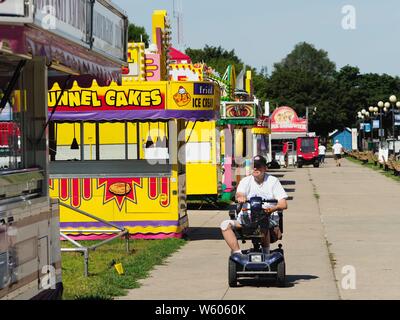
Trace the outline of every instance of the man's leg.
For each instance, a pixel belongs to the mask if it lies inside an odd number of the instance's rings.
[[[237,239],[233,230],[233,226],[238,229],[242,227],[238,221],[231,220],[227,220],[221,223],[221,228],[222,234],[226,242],[231,249],[234,254],[234,252],[238,252],[240,251],[240,247]]]
[[[263,253],[268,254],[270,253],[270,241],[269,230],[266,230],[262,232],[263,236],[261,239],[261,242]]]

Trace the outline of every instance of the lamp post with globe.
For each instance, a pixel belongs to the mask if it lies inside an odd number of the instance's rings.
[[[393,150],[393,154],[395,154],[396,149],[395,145],[396,139],[395,129],[396,125],[396,116],[397,112],[396,107],[400,109],[400,101],[397,101],[397,97],[395,95],[391,95],[389,98],[389,103],[388,101],[385,105],[389,111],[390,106],[391,107],[392,119],[392,132]]]
[[[384,103],[383,101],[379,101],[378,104],[380,120],[379,125],[379,134],[380,144],[380,148],[382,148],[383,141],[384,135],[384,131],[382,121],[382,117],[384,109]]]

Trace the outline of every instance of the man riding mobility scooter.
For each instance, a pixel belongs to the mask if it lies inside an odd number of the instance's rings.
[[[273,250],[268,253],[264,253],[261,247],[261,243],[263,235],[261,231],[269,229],[270,244],[282,239],[283,227],[283,216],[282,211],[275,212],[270,214],[262,206],[267,203],[272,204],[276,204],[277,200],[265,200],[260,197],[253,197],[244,204],[233,205],[230,210],[229,215],[232,220],[236,220],[241,211],[243,224],[241,228],[235,231],[238,240],[242,240],[242,244],[248,240],[252,240],[253,248],[246,250],[242,250],[242,255],[231,254],[229,261],[229,287],[236,287],[239,278],[274,278],[279,286],[285,286],[285,265],[284,254],[281,243],[277,249]]]

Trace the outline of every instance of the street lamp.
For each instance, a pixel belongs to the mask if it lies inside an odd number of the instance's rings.
[[[391,107],[392,117],[392,127],[393,145],[393,154],[395,154],[395,140],[396,142],[395,133],[395,108],[397,105],[397,98],[395,95],[391,95],[389,98],[390,103],[388,103],[392,108]]]
[[[371,128],[371,143],[373,143],[373,119],[372,114],[374,113],[375,109],[373,106],[370,106],[368,109],[370,114],[371,114],[370,120]]]
[[[384,103],[383,101],[379,101],[378,104],[380,120],[379,127],[379,133],[380,143],[380,147],[381,149],[383,144],[384,132],[383,128],[382,119],[383,111],[385,111],[384,107]]]
[[[360,136],[360,145],[362,152],[364,149],[364,140],[365,136],[364,119],[364,113],[367,112],[363,109],[357,113],[357,116],[360,121],[360,130],[362,130],[362,136]]]

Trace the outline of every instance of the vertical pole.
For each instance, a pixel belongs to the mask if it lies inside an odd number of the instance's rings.
[[[363,129],[362,144],[362,151],[364,151],[364,147],[365,143],[364,144],[365,140],[365,124],[363,121]]]
[[[96,161],[99,161],[100,159],[100,125],[97,121],[95,124],[95,128],[96,140]]]
[[[130,249],[129,246],[129,239],[130,241],[129,236],[129,232],[126,236],[126,251],[128,254]]]
[[[382,127],[383,129],[382,122],[382,110],[380,107],[380,126],[379,124],[380,131],[379,129],[380,133],[379,131],[380,137],[380,150],[382,147],[383,138],[382,131]]]
[[[306,110],[307,127],[307,134],[309,131],[309,108],[307,105]]]
[[[81,161],[85,160],[84,159],[84,148],[85,144],[84,139],[84,124],[82,120],[80,123],[80,147]]]
[[[141,147],[141,143],[140,126],[140,122],[137,122],[136,125],[136,133],[137,149],[137,160],[139,160],[141,159],[140,154]]]
[[[374,138],[374,134],[373,123],[374,120],[371,116],[371,142],[372,150],[374,150],[374,140],[373,142]]]
[[[88,277],[89,260],[89,253],[87,247],[86,250],[84,252],[84,273],[85,277]]]
[[[129,150],[128,152],[128,123],[126,120],[124,125],[125,127],[125,131],[124,129],[125,133],[125,160],[128,160],[129,159],[128,154]]]
[[[392,133],[393,137],[393,156],[395,153],[395,112],[394,114],[395,109],[395,105],[392,104],[392,124],[393,128],[391,129],[393,129]]]

